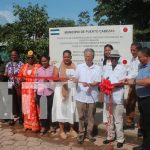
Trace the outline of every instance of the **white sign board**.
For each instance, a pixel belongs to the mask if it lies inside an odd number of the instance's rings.
[[[103,59],[103,55],[104,47],[107,44],[113,44],[111,45],[115,48],[114,49],[118,50],[123,59],[128,60],[131,58],[130,49],[131,44],[133,40],[133,26],[131,25],[114,25],[110,26],[95,26],[75,27],[70,27],[54,28],[50,28],[49,31],[49,45],[50,49],[49,52],[52,61],[57,61],[55,62],[60,63],[62,60],[63,51],[66,50],[71,50],[72,52],[72,58],[73,62],[77,63],[81,63],[85,61],[84,60],[83,53],[86,48],[91,48],[95,50],[95,63],[99,64],[101,59]]]

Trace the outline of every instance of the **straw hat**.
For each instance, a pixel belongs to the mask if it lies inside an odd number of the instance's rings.
[[[119,50],[112,50],[110,56],[112,58],[120,58],[121,57],[118,51]]]

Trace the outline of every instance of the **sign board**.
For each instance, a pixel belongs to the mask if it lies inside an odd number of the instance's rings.
[[[116,51],[117,49],[122,57],[121,60],[127,60],[127,61],[131,58],[130,49],[131,44],[133,40],[133,26],[131,25],[113,25],[111,26],[95,26],[75,27],[71,27],[51,28],[49,30],[49,53],[52,61],[56,61],[59,65],[62,60],[62,55],[64,50],[71,50],[72,54],[72,59],[74,63],[80,63],[84,62],[84,58],[83,53],[86,48],[91,48],[95,50],[95,56],[94,60],[98,65],[103,58],[104,45],[108,44],[112,44],[112,45]]]

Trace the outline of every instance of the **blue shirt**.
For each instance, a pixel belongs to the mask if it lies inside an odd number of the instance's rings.
[[[142,65],[140,66],[138,75],[137,75],[136,79],[142,79],[150,77],[150,63],[149,63],[145,65]],[[136,85],[136,92],[138,97],[142,98],[150,96],[150,86],[144,86]]]

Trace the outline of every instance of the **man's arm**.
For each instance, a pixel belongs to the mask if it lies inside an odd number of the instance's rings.
[[[132,85],[137,84],[137,85],[150,86],[150,78],[144,78],[146,79],[137,80],[139,79],[135,80],[133,79],[129,79],[125,82],[127,82],[127,84]]]

